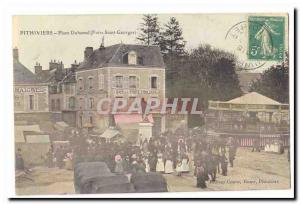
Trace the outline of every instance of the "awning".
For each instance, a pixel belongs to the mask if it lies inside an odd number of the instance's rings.
[[[57,130],[63,131],[63,130],[68,127],[70,126],[66,123],[62,121],[58,121],[60,122],[56,122],[54,126]]]
[[[110,139],[118,135],[120,135],[120,132],[118,130],[112,129],[108,128],[110,129],[106,129],[102,135],[100,137],[108,139]]]
[[[50,143],[50,140],[49,135],[26,135],[26,139],[27,143]]]
[[[18,143],[22,143],[26,142],[24,135],[24,131],[30,131],[39,132],[41,131],[39,127],[39,125],[24,125],[22,126],[15,126],[14,131],[15,129],[15,142]]]
[[[141,114],[115,114],[114,116],[115,122],[116,124],[123,123],[123,124],[126,123],[140,123],[144,121]],[[152,114],[148,114],[150,115],[147,115],[147,118],[148,122],[153,123],[154,123],[153,117]]]

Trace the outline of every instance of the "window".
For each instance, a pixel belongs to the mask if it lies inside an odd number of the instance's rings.
[[[53,98],[51,101],[51,110],[54,111],[56,107],[55,106],[55,100]]]
[[[94,105],[94,100],[95,99],[91,98],[89,100],[89,108],[92,109],[93,109]]]
[[[80,98],[80,103],[79,101],[80,104],[79,109],[83,109],[84,103],[83,98]]]
[[[128,53],[127,53],[124,55],[123,56],[122,60],[123,64],[128,64]]]
[[[139,65],[143,65],[144,64],[143,61],[143,57],[138,57],[138,63]]]
[[[90,115],[89,120],[89,121],[92,126],[93,122],[93,117],[91,116]]]
[[[56,106],[57,110],[60,110],[60,99],[57,99],[56,102]]]
[[[34,95],[29,95],[29,109],[32,110],[34,109]]]
[[[83,90],[83,79],[81,78],[78,79],[78,84],[79,90]]]
[[[80,122],[79,126],[82,127],[83,127],[83,116],[81,114],[79,118],[79,124]]]
[[[137,88],[137,77],[135,76],[129,76],[129,88]]]
[[[153,89],[157,89],[158,87],[157,82],[157,78],[159,77],[153,76],[151,78],[151,88]]]
[[[88,85],[89,89],[93,89],[93,78],[94,77],[90,76],[88,78]]]
[[[117,76],[115,77],[116,81],[116,88],[122,88],[123,86],[123,76]]]
[[[75,107],[75,102],[76,100],[74,96],[73,96],[69,98],[69,107],[70,109],[74,109]]]
[[[104,89],[104,74],[100,74],[98,75],[99,85],[99,89]]]
[[[137,57],[136,52],[132,51],[131,50],[128,54],[128,64],[136,65],[137,63]]]

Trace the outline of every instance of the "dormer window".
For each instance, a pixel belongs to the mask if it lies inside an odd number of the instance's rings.
[[[137,63],[137,57],[136,52],[132,51],[131,50],[128,54],[128,64],[136,65]]]
[[[129,52],[124,55],[123,56],[123,60],[122,58],[123,64],[136,65],[138,60],[138,59],[137,55],[135,51],[131,51]]]

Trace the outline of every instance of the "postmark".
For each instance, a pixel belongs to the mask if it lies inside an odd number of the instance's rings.
[[[233,47],[232,51],[236,57],[236,69],[240,71],[241,70],[245,70],[245,71],[258,69],[262,67],[266,64],[266,62],[261,60],[249,60],[248,57],[248,46],[247,41],[248,36],[247,31],[248,22],[246,21],[240,21],[242,22],[238,22],[229,28],[225,36],[225,41],[229,47]]]
[[[261,60],[278,61],[282,61],[284,58],[284,48],[285,50],[284,41],[284,34],[285,30],[284,17],[258,16],[249,16],[248,19],[248,58],[251,60]]]

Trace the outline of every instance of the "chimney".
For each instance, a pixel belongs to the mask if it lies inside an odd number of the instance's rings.
[[[64,67],[64,65],[61,60],[60,63],[58,60],[56,64],[55,78],[58,82],[59,81],[63,79],[64,75],[63,71]]]
[[[40,63],[36,62],[36,65],[34,67],[35,74],[37,74],[41,72],[42,70],[42,65],[41,67]]]
[[[93,52],[93,47],[86,47],[84,53],[84,59],[87,59],[90,55],[91,57],[91,55]]]
[[[18,62],[19,60],[19,56],[18,49],[16,46],[13,50],[13,58],[14,62]]]
[[[73,71],[74,72],[79,66],[79,62],[78,64],[76,60],[75,59],[74,63],[71,64],[71,71]]]

